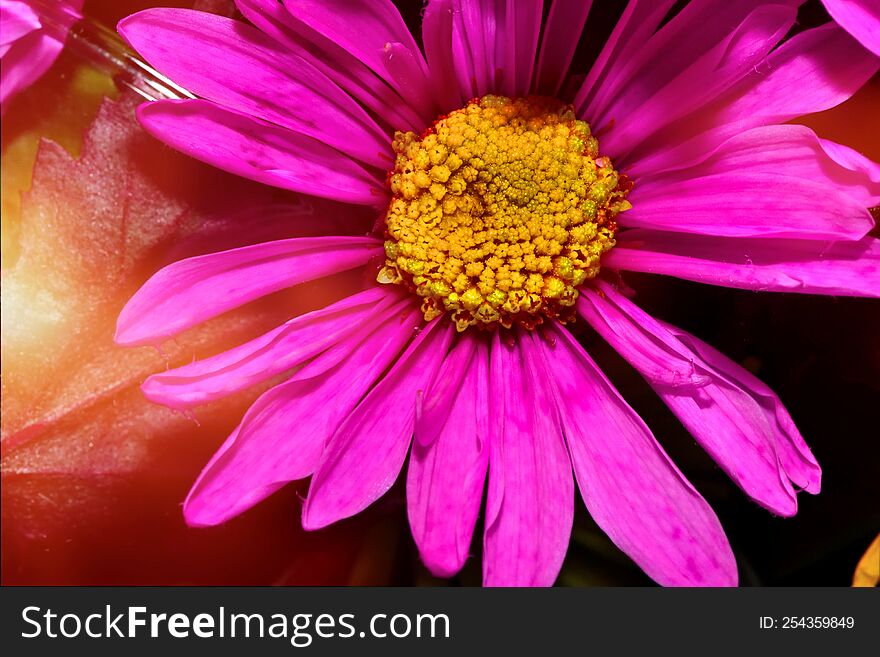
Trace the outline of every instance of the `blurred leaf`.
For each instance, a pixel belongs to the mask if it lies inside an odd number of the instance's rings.
[[[344,583],[370,520],[309,536],[299,529],[297,496],[290,490],[222,528],[194,531],[183,524],[180,504],[201,466],[233,427],[259,389],[197,410],[197,420],[144,401],[137,387],[148,374],[230,347],[296,314],[320,305],[360,284],[356,275],[345,275],[283,293],[207,323],[164,345],[162,353],[152,348],[122,350],[111,342],[116,316],[129,295],[162,263],[197,253],[295,235],[317,234],[328,230],[364,232],[368,219],[328,202],[310,201],[244,181],[173,153],[144,133],[133,118],[136,99],[126,97],[117,102],[105,101],[83,139],[80,159],[75,159],[57,143],[43,140],[37,153],[32,188],[22,199],[18,256],[2,276],[2,554],[4,583],[270,583],[284,578],[292,560],[320,552],[328,566],[301,570],[299,577],[313,583]]]

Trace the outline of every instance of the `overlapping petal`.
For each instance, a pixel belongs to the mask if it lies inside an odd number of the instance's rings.
[[[412,534],[425,564],[434,575],[449,577],[458,572],[466,561],[482,498],[488,463],[488,417],[485,411],[488,405],[488,350],[483,340],[465,337],[459,341],[446,359],[431,388],[425,394],[421,409],[416,415],[415,434],[408,469],[406,493],[408,514]]]
[[[333,41],[295,19],[278,0],[235,0],[238,8],[247,19],[262,31],[280,43],[291,52],[306,60],[373,113],[376,117],[389,125],[392,130],[422,130],[425,126],[426,117],[422,117],[385,81],[358,59]]]
[[[429,0],[424,9],[422,24],[422,37],[432,88],[437,97],[438,105],[443,113],[456,109],[462,105],[463,100],[456,78],[456,63],[453,57],[453,27],[455,0]]]
[[[880,297],[880,240],[869,236],[857,241],[828,242],[805,240],[750,238],[734,239],[646,230],[633,230],[621,235],[618,244],[604,260],[604,265],[615,269],[667,275],[708,284],[750,290],[850,296]]]
[[[796,20],[797,10],[790,3],[756,7],[721,41],[691,61],[693,55],[689,48],[681,67],[673,70],[668,81],[660,87],[653,63],[647,68],[644,81],[638,78],[621,90],[606,112],[614,124],[603,137],[602,144],[604,152],[619,160],[637,146],[680,118],[706,105],[759,65],[774,45],[785,36]],[[691,38],[673,42],[677,49],[693,42]],[[730,3],[731,7],[739,7],[744,3]],[[661,61],[666,62],[668,53],[664,52],[664,56]],[[647,125],[652,126],[649,132],[643,128]]]
[[[364,265],[371,259],[382,254],[381,242],[371,237],[317,237],[279,240],[186,259],[173,263],[153,275],[129,301],[119,315],[115,340],[120,345],[156,344],[184,330],[262,296],[318,278]]]
[[[158,8],[143,11],[125,18],[118,26],[119,33],[153,66],[190,92],[241,113],[249,115],[311,137],[368,164],[387,170],[393,161],[388,136],[363,109],[359,104],[307,61],[256,29],[242,22],[200,11]]]
[[[654,33],[672,3],[633,3],[633,12],[622,19],[625,30],[636,19],[640,23],[631,27],[639,33],[640,41],[631,35],[624,51],[609,61],[607,73],[593,94],[591,102],[577,106],[579,110],[599,127],[612,120],[619,123],[624,117],[620,113],[629,113],[656,94],[678,76],[685,74],[708,53],[718,50],[704,63],[724,67],[728,56],[735,60],[747,54],[746,59],[775,45],[768,39],[761,43],[735,43],[730,53],[720,46],[745,23],[752,12],[767,3],[762,0],[741,0],[734,2],[719,2],[715,0],[693,0]],[[692,76],[695,94],[703,91],[696,85],[710,83],[711,68],[698,66],[699,75]],[[780,0],[776,5],[794,7],[802,4],[803,0]],[[777,32],[775,27],[768,34]]]
[[[407,95],[407,85],[390,70],[383,55],[386,44],[397,43],[413,60],[413,74],[421,78],[417,84],[428,86],[427,66],[420,50],[394,4],[389,0],[284,0],[284,5],[293,19],[324,39],[328,40],[361,62],[379,76],[407,100],[412,107],[429,121],[434,108],[430,98],[424,98],[421,103]]]
[[[621,397],[597,366],[567,330],[551,324],[544,339],[533,336],[535,354],[540,359],[553,388],[580,492],[591,515],[612,541],[658,583],[671,586],[729,586],[737,583],[736,564],[722,527],[711,508],[671,461],[644,423]]]
[[[801,179],[816,187],[843,193],[857,203],[869,207],[880,201],[880,166],[845,146],[821,139],[810,129],[804,126],[789,124],[756,127],[735,135],[705,154],[704,158],[690,166],[668,171],[660,175],[646,176],[639,182],[639,188],[654,192],[664,189],[672,191],[677,183],[707,175],[724,175],[751,174],[763,176],[776,174]]]
[[[833,19],[851,34],[866,48],[880,57],[880,5],[874,0],[822,0]]]
[[[202,526],[219,524],[251,507],[286,483],[311,475],[319,462],[326,443],[346,417],[392,362],[411,337],[411,326],[418,322],[418,312],[411,306],[408,312],[402,311],[403,321],[397,321],[395,312],[388,313],[371,332],[369,325],[340,341],[333,353],[327,353],[302,369],[288,380],[265,393],[251,406],[240,424],[203,470],[188,496],[184,506],[184,515],[189,525]]]
[[[571,462],[563,440],[559,414],[545,375],[539,368],[533,337],[523,330],[517,330],[515,334],[502,336],[496,332],[492,339],[490,362],[490,415],[492,422],[490,433],[489,479],[484,537],[483,584],[489,586],[550,586],[555,581],[566,553],[572,525],[574,504]]]
[[[694,337],[652,318],[607,283],[598,282],[595,290],[585,290],[578,302],[578,311],[623,357],[639,371],[695,438],[731,478],[758,503],[779,515],[790,516],[797,511],[795,486],[813,493],[818,492],[822,472],[778,397],[766,386],[739,366],[712,350]]]
[[[729,138],[752,127],[783,123],[804,115],[829,109],[847,100],[875,74],[880,66],[880,60],[836,25],[830,24],[802,32],[783,43],[752,71],[717,99],[652,136],[620,162],[635,177],[663,172],[671,168],[681,168],[699,160]]]
[[[417,400],[429,388],[447,353],[454,330],[452,323],[435,320],[420,331],[408,348],[391,369],[347,418],[332,437],[312,480],[303,513],[303,526],[307,529],[318,529],[359,512],[371,504],[390,488],[399,474],[412,438]],[[408,322],[407,326],[414,334],[417,328]]]
[[[557,94],[566,78],[592,4],[592,0],[552,0],[541,37],[541,43],[535,70],[533,89],[535,93],[552,96]]]
[[[148,132],[174,148],[197,159],[237,175],[280,188],[354,204],[379,205],[387,198],[380,176],[337,150],[315,139],[203,100],[166,100],[147,103],[138,107],[138,119]]]
[[[824,186],[807,179],[777,173],[744,171],[690,175],[686,173],[634,188],[628,199],[634,207],[617,218],[621,225],[667,231],[740,238],[757,237],[826,240],[860,240],[873,227],[874,222],[866,206],[856,198],[831,186]]]
[[[144,395],[152,401],[176,408],[185,408],[218,399],[266,380],[301,364],[330,348],[359,329],[368,330],[377,323],[380,313],[387,312],[392,315],[399,297],[384,290],[371,289],[314,312],[299,316],[265,334],[225,352],[149,377],[141,386]]]
[[[56,60],[62,49],[69,29],[80,18],[83,0],[67,0],[40,5],[38,14],[28,2],[13,0],[0,0],[0,22],[3,26],[0,32],[0,57],[2,61],[0,68],[0,112],[4,112],[8,101],[43,75]],[[46,19],[51,23],[51,27],[42,24]]]

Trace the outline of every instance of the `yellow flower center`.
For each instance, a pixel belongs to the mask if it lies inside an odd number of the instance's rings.
[[[614,170],[608,158],[599,156],[598,144],[587,123],[576,119],[572,107],[550,98],[485,96],[439,119],[420,137],[411,132],[396,134],[393,143],[397,158],[389,179],[392,196],[385,218],[386,262],[378,277],[379,282],[405,284],[423,299],[422,310],[427,321],[447,311],[460,332],[471,326],[490,328],[520,324],[532,329],[547,316],[564,321],[571,319],[579,285],[598,274],[601,256],[613,247],[617,213],[631,207],[625,199],[630,184]]]

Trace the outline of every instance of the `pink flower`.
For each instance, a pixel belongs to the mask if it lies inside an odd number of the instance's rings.
[[[16,94],[34,82],[46,72],[60,53],[71,25],[81,17],[78,11],[82,8],[83,0],[75,0],[43,2],[38,1],[0,0],[0,22],[2,26],[0,38],[0,107],[5,108],[7,102]]]
[[[876,0],[822,0],[832,18],[846,30],[864,46],[875,54],[880,56],[880,2]]]
[[[778,516],[796,513],[796,491],[819,492],[820,468],[777,396],[759,380],[700,340],[645,313],[620,290],[620,271],[642,271],[744,289],[880,297],[880,242],[866,234],[874,225],[867,208],[880,200],[880,166],[788,120],[844,102],[877,71],[880,61],[834,24],[806,31],[776,47],[795,22],[797,1],[695,0],[664,24],[674,0],[631,1],[598,58],[580,83],[568,71],[591,3],[554,0],[541,31],[542,2],[431,0],[424,9],[422,52],[388,0],[238,0],[248,24],[184,10],[153,9],[124,19],[119,31],[151,64],[200,99],[146,103],[138,113],[145,128],[171,146],[224,169],[281,188],[375,208],[379,219],[372,235],[282,240],[181,261],[158,272],[125,307],[118,320],[117,341],[125,345],[156,343],[262,295],[344,270],[383,265],[375,284],[328,307],[296,318],[236,349],[148,378],[142,389],[151,400],[184,410],[289,371],[291,377],[259,398],[201,474],[184,505],[185,520],[195,526],[220,524],[291,481],[312,476],[302,524],[314,530],[360,512],[392,487],[409,455],[406,489],[411,530],[427,568],[443,577],[459,571],[468,555],[485,487],[483,570],[486,585],[552,585],[565,556],[572,524],[575,483],[594,520],[651,578],[664,585],[735,585],[738,570],[716,516],[563,323],[586,321],[639,371],[725,472],[754,500]]]

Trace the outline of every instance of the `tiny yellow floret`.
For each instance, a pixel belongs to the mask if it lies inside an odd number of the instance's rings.
[[[389,177],[392,198],[385,217],[385,264],[376,279],[381,283],[406,285],[422,298],[422,310],[427,320],[448,312],[460,332],[471,326],[490,328],[520,324],[531,329],[549,316],[564,321],[571,319],[579,285],[598,274],[602,255],[614,246],[615,216],[630,207],[625,198],[630,184],[615,171],[607,157],[599,157],[599,146],[587,123],[576,119],[572,107],[550,98],[484,96],[438,120],[424,135],[397,132],[393,142],[397,162]]]

